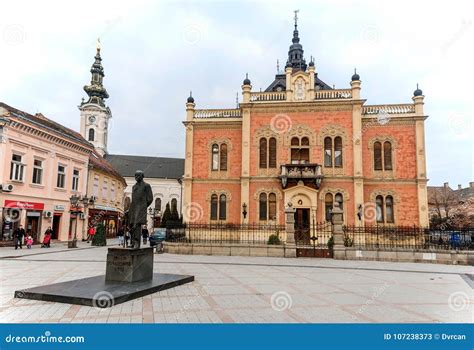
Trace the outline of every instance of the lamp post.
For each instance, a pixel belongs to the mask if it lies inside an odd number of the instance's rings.
[[[242,205],[242,213],[245,220],[247,213],[247,204],[244,202]]]
[[[68,248],[77,248],[77,223],[78,219],[77,214],[79,213],[78,208],[80,197],[76,195],[72,195],[70,198],[70,202],[71,206],[70,213],[71,215],[74,214],[76,215],[75,222],[74,236],[73,240],[68,242]]]

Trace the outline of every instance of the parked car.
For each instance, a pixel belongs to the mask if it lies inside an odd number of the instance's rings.
[[[157,228],[150,234],[149,239],[149,243],[151,247],[157,246],[157,245],[162,243],[166,238],[166,228]]]

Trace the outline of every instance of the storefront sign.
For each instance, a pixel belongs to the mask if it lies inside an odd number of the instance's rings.
[[[40,212],[27,212],[27,217],[39,217],[41,216]]]
[[[65,205],[54,205],[54,211],[65,211],[66,208]]]
[[[23,201],[5,200],[5,205],[3,205],[7,208],[16,208],[30,210],[43,210],[44,208],[44,203],[27,202]]]

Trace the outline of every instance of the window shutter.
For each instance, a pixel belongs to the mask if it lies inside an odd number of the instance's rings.
[[[261,138],[260,141],[260,157],[259,164],[260,168],[267,168],[267,142],[266,138]]]
[[[269,141],[269,168],[276,168],[277,166],[276,162],[277,144],[276,140],[273,136]]]
[[[375,142],[374,145],[374,170],[382,170],[382,164],[381,143],[379,142]]]
[[[220,170],[227,170],[227,144],[223,143],[220,147]]]

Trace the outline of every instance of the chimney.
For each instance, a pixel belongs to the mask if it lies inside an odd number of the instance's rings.
[[[474,188],[474,182],[469,182],[469,186],[470,188]]]
[[[460,184],[458,184],[458,190],[461,190],[462,189],[462,185]]]
[[[447,182],[444,183],[444,188],[449,188],[449,183]]]

